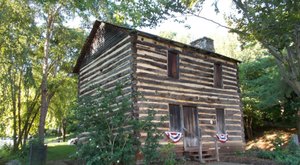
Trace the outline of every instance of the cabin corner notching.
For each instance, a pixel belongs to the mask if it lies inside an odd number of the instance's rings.
[[[241,105],[238,82],[238,65],[239,61],[198,47],[184,44],[139,31],[114,25],[104,22],[96,21],[93,28],[82,49],[80,56],[77,61],[74,72],[79,74],[78,91],[79,96],[90,95],[96,91],[90,86],[97,86],[106,89],[111,89],[115,86],[117,82],[122,82],[125,86],[125,91],[129,94],[132,92],[138,92],[142,94],[145,99],[135,98],[133,105],[135,114],[140,117],[147,115],[147,109],[153,108],[159,116],[168,115],[169,119],[165,125],[159,128],[161,131],[173,131],[182,132],[183,138],[176,144],[176,153],[181,154],[190,149],[197,148],[201,142],[204,148],[209,151],[213,148],[217,133],[228,133],[228,141],[219,145],[221,154],[244,150],[245,145]],[[141,134],[143,140],[144,134]],[[167,142],[161,141],[162,144]]]

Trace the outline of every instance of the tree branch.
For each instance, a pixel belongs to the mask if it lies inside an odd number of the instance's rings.
[[[231,30],[236,30],[232,28],[221,24],[211,19],[201,16],[196,14],[190,13],[190,16],[194,16],[205,20],[213,23],[221,27]]]

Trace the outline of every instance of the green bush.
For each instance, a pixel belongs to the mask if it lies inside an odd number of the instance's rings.
[[[76,123],[78,133],[86,132],[90,133],[85,138],[87,140],[79,140],[78,149],[75,156],[86,162],[86,164],[110,164],[134,164],[136,153],[142,151],[144,158],[144,163],[149,164],[153,161],[159,160],[159,153],[156,151],[159,146],[159,139],[161,138],[161,134],[156,127],[160,124],[152,122],[155,117],[155,111],[151,110],[148,110],[148,116],[140,121],[133,116],[133,111],[131,99],[132,95],[124,95],[122,85],[117,85],[115,89],[110,91],[106,91],[101,89],[92,96],[88,96],[79,98],[79,103],[73,112],[75,119],[74,123]],[[141,146],[138,136],[139,132],[144,132],[148,135],[145,141],[144,147]]]
[[[165,145],[161,148],[161,152],[163,156],[163,164],[166,165],[173,165],[178,164],[176,159],[176,155],[174,151],[175,145],[172,143],[167,143],[169,144]]]
[[[29,148],[27,146],[20,149],[21,150],[13,151],[13,150],[12,146],[8,145],[4,145],[1,149],[0,147],[0,164],[6,164],[3,162],[7,162],[11,160],[18,160],[22,162],[23,163],[28,162]]]
[[[8,160],[11,155],[12,151],[12,147],[10,145],[6,145],[6,144],[0,148],[0,163],[2,159],[2,161],[4,161]]]
[[[276,147],[274,151],[263,151],[261,150],[257,152],[257,157],[266,159],[270,159],[275,161],[281,164],[290,165],[299,165],[300,163],[300,147],[293,143],[295,142],[291,141],[290,141],[288,145],[285,147],[284,147],[281,145]],[[281,143],[279,142],[281,141],[277,139],[273,142],[277,144]]]
[[[156,112],[157,111],[152,110],[148,110],[148,114],[147,117],[139,122],[139,127],[140,125],[139,131],[144,131],[147,135],[146,140],[145,138],[145,143],[141,148],[144,158],[144,164],[150,164],[154,162],[155,160],[157,164],[160,160],[160,153],[158,152],[158,148],[162,146],[159,143],[159,139],[163,138],[161,133],[157,128],[158,124],[156,124],[153,122],[155,118]]]

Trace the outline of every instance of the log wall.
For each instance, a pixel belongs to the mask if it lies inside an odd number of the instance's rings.
[[[208,55],[186,46],[186,47],[159,40],[147,35],[139,34],[136,41],[136,49],[134,54],[135,58],[135,74],[136,90],[142,94],[145,100],[140,99],[136,101],[140,118],[147,116],[147,110],[152,108],[158,112],[158,116],[169,115],[169,104],[190,105],[197,107],[198,112],[199,126],[201,129],[203,146],[208,148],[213,146],[216,132],[216,108],[220,108],[224,109],[225,115],[225,129],[229,136],[229,141],[221,145],[221,152],[236,151],[243,150],[245,145],[244,138],[241,107],[238,83],[237,82],[237,62],[232,60],[228,60]],[[179,79],[176,79],[168,77],[167,62],[168,49],[179,54]],[[214,63],[220,63],[222,67],[222,72],[223,88],[214,88]],[[166,121],[160,129],[165,131],[169,130],[169,121]],[[183,143],[182,141],[177,144],[178,153],[183,151]],[[141,138],[145,137],[144,133]],[[166,141],[161,142],[166,144]]]
[[[80,68],[79,77],[79,97],[87,95],[92,95],[100,88],[107,90],[113,89],[117,83],[121,83],[126,86],[124,89],[127,94],[131,94],[132,88],[131,86],[132,82],[132,75],[133,71],[131,66],[133,62],[132,53],[132,47],[131,38],[128,34],[120,32],[104,29],[106,27],[99,27],[99,31],[100,30],[106,31],[105,36],[98,36],[98,38],[102,38],[103,43],[94,43],[99,41],[99,39],[95,39],[92,44],[91,53],[90,55],[87,55],[86,60],[83,64],[85,64]],[[101,35],[105,33],[99,33]]]
[[[245,144],[244,139],[241,105],[240,100],[239,89],[237,81],[237,62],[229,59],[207,54],[209,52],[203,52],[181,44],[175,44],[164,40],[160,40],[143,33],[128,33],[117,30],[108,30],[103,27],[99,27],[99,36],[94,38],[91,48],[90,54],[86,56],[80,67],[79,76],[79,97],[87,95],[93,95],[99,87],[106,89],[112,89],[118,81],[125,85],[125,90],[129,95],[134,91],[141,93],[144,99],[133,97],[135,115],[141,118],[147,116],[147,110],[152,108],[157,111],[157,116],[165,116],[169,114],[169,104],[186,105],[190,105],[196,107],[198,112],[198,121],[202,136],[202,142],[204,146],[208,148],[213,147],[216,131],[216,108],[222,108],[225,112],[225,129],[229,136],[229,141],[221,145],[221,153],[223,152],[243,150]],[[167,62],[168,49],[179,54],[179,79],[176,79],[168,77]],[[222,68],[222,88],[214,88],[214,64],[221,64]],[[169,121],[165,121],[159,129],[166,131],[169,130]],[[178,153],[183,152],[183,142],[181,140],[176,147]],[[145,138],[146,134],[141,132],[141,139]],[[166,139],[160,143],[168,143]]]

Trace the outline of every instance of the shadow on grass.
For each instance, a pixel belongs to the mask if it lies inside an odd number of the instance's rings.
[[[76,146],[72,145],[54,145],[52,146],[48,146],[47,153],[47,161],[54,160],[64,160],[71,159],[70,156],[74,154],[75,154],[76,150]]]

